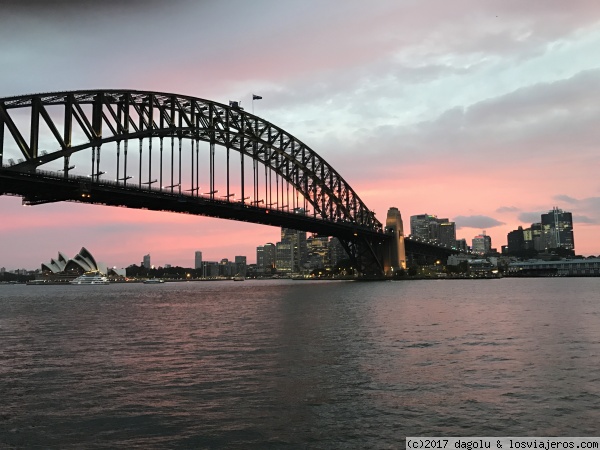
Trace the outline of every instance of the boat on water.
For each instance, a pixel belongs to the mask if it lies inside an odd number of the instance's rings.
[[[82,275],[69,282],[70,284],[77,285],[105,285],[109,284],[108,278],[99,272],[87,272]]]
[[[233,281],[244,281],[245,279],[246,278],[240,275],[237,275],[233,277]]]
[[[152,278],[154,279],[148,279],[143,281],[144,284],[160,284],[164,283],[164,280],[162,279]]]

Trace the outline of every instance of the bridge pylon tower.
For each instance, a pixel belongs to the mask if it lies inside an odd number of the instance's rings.
[[[385,233],[394,236],[385,243],[382,256],[384,272],[386,276],[390,277],[399,271],[406,269],[406,254],[403,227],[403,223],[399,209],[395,207],[391,207],[388,211],[386,220]]]

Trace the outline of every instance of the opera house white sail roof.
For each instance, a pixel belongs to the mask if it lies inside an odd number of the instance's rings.
[[[59,251],[57,259],[51,259],[49,263],[42,263],[41,268],[42,272],[49,272],[54,274],[65,273],[76,273],[96,271],[106,274],[107,270],[106,265],[101,263],[97,263],[92,254],[84,247],[82,247],[78,254],[74,257],[68,260],[63,253]]]

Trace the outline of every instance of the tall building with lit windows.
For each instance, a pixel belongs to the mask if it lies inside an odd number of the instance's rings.
[[[273,243],[268,243],[263,246],[257,246],[257,270],[261,272],[265,272],[270,273],[274,269],[276,260],[276,247]]]
[[[450,247],[456,247],[456,227],[455,222],[451,222],[446,219],[446,221],[439,223],[438,230],[438,239],[440,243],[446,245]]]
[[[236,275],[245,276],[246,276],[247,268],[247,260],[246,256],[235,256],[234,262],[235,266]]]
[[[422,239],[433,240],[451,247],[456,246],[456,227],[455,222],[450,222],[448,218],[438,218],[437,216],[428,214],[421,214],[410,217],[410,225],[411,235]]]
[[[308,257],[308,265],[311,269],[327,267],[330,265],[330,261],[329,236],[322,236],[314,235],[308,238],[307,237]]]
[[[287,228],[281,228],[281,244],[286,244],[281,246],[281,252],[278,242],[277,261],[276,267],[278,271],[285,267],[287,272],[287,267],[291,267],[291,272],[300,272],[304,267],[308,259],[308,249],[307,245],[306,232]],[[302,208],[297,208],[294,212],[297,214],[305,215],[305,210]],[[291,245],[290,249],[288,250],[287,244]]]
[[[418,237],[424,239],[430,239],[430,234],[431,224],[436,224],[437,226],[438,221],[437,216],[428,214],[420,214],[418,215],[410,216],[410,232],[413,237]]]
[[[286,240],[276,243],[276,255],[275,266],[278,272],[286,273],[290,273],[294,272],[294,268],[296,267],[295,260],[294,244],[290,240]]]
[[[472,240],[472,252],[482,255],[489,253],[492,247],[491,241],[491,237],[487,235],[485,231],[480,235],[475,236]]]
[[[262,271],[264,270],[264,246],[258,246],[256,250],[256,264],[257,270]]]
[[[542,232],[547,249],[561,249],[574,252],[574,243],[573,228],[572,213],[564,211],[555,206],[550,212],[541,215]]]

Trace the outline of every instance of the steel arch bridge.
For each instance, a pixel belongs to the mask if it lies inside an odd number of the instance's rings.
[[[399,235],[393,227],[383,226],[339,173],[313,150],[289,133],[273,124],[245,111],[233,102],[229,106],[209,100],[175,94],[130,90],[87,90],[26,95],[0,99],[0,194],[21,196],[25,204],[33,205],[61,201],[67,201],[192,214],[278,226],[337,237],[362,275],[380,277],[397,263]],[[442,256],[458,251],[406,238],[407,255]],[[231,154],[240,156],[232,171]],[[226,152],[215,152],[217,145]]]
[[[313,150],[285,130],[244,110],[232,102],[229,106],[205,99],[166,93],[129,90],[92,90],[26,95],[0,99],[0,194],[21,195],[27,204],[70,201],[180,212],[273,225],[320,233],[338,238],[362,274],[382,274],[384,270],[382,248],[392,237],[338,172]],[[239,156],[238,164],[231,170],[231,156],[235,151]],[[215,152],[215,146],[225,148],[224,154]]]

